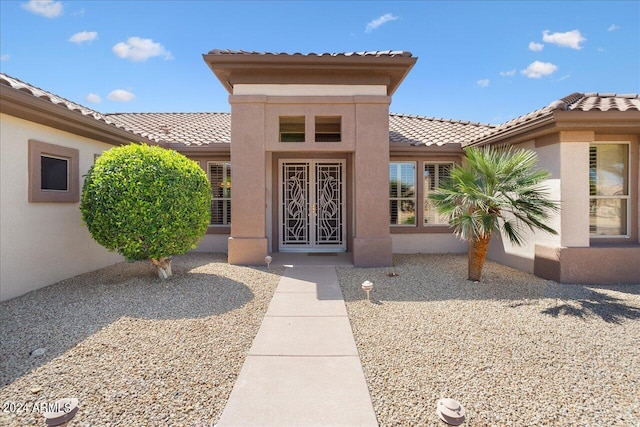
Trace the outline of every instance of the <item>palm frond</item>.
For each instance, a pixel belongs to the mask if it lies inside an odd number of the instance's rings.
[[[463,239],[471,239],[488,236],[495,232],[501,232],[515,245],[523,245],[525,237],[524,230],[540,229],[555,235],[556,231],[544,223],[560,208],[558,202],[550,200],[548,190],[542,183],[551,176],[548,171],[536,169],[537,157],[533,151],[525,150],[482,148],[472,147],[466,150],[464,163],[450,170],[450,178],[429,196],[439,213],[447,217],[456,234]]]

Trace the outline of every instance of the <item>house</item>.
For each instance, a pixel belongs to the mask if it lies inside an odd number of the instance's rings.
[[[202,57],[229,94],[231,113],[148,113],[100,114],[5,75],[0,75],[2,134],[2,300],[120,259],[95,246],[81,223],[76,194],[82,175],[101,151],[115,145],[137,140],[174,149],[197,161],[206,170],[212,185],[211,226],[196,251],[227,252],[230,264],[263,264],[265,255],[274,252],[350,252],[356,266],[387,266],[394,253],[467,252],[466,244],[457,239],[426,198],[462,159],[464,147],[475,145],[513,145],[537,151],[541,166],[551,171],[552,197],[562,201],[562,210],[553,221],[558,237],[536,232],[521,249],[496,238],[490,248],[490,259],[563,282],[603,283],[640,282],[640,250],[638,213],[640,109],[639,95],[574,94],[505,124],[495,125],[389,113],[392,96],[418,60],[406,51],[385,51],[333,54],[283,54],[222,50],[213,50]],[[37,179],[43,168],[74,166],[75,151],[59,151],[39,142],[78,151],[79,161],[67,189]],[[30,159],[42,167],[27,169]]]

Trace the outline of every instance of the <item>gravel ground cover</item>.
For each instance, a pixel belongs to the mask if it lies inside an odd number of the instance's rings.
[[[465,426],[640,426],[640,285],[595,286],[563,285],[490,262],[486,265],[481,284],[466,280],[466,255],[413,255],[394,257],[394,268],[337,268],[338,274],[375,410],[381,426],[445,426],[435,413],[436,401],[449,396],[462,403],[468,413]],[[365,279],[374,282],[369,303],[360,286]]]
[[[229,266],[222,255],[189,254],[173,260],[174,277],[164,282],[157,278],[148,262],[123,263],[70,279],[0,304],[0,401],[3,405],[0,420],[2,426],[45,425],[40,409],[64,397],[78,397],[80,410],[70,424],[77,426],[213,426],[220,416],[278,283],[282,270]],[[45,349],[44,355],[30,354],[36,349]]]

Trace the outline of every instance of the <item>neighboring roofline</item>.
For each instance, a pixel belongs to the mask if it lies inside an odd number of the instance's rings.
[[[22,82],[26,87],[22,90],[0,82],[0,113],[9,115],[40,124],[113,145],[120,145],[135,142],[142,142],[154,145],[165,145],[157,141],[127,130],[105,120],[101,114],[89,109],[85,109],[90,114],[85,114],[75,109],[69,109],[78,105],[70,102],[66,104],[57,104],[47,97],[37,97],[28,87],[34,87]]]
[[[239,51],[214,49],[202,56],[204,60],[229,93],[233,94],[234,79],[236,74],[242,74],[243,83],[247,73],[259,73],[264,75],[275,70],[281,77],[283,72],[288,73],[306,73],[309,84],[315,82],[325,73],[330,73],[334,76],[339,73],[348,74],[367,74],[369,79],[376,74],[387,76],[386,84],[388,97],[392,95],[407,75],[417,60],[410,52],[402,51],[382,51],[316,54],[295,54]]]

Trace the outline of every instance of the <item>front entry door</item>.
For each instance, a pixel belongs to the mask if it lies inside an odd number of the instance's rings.
[[[279,160],[279,250],[283,252],[346,252],[346,217],[344,172],[345,166],[344,160]]]

